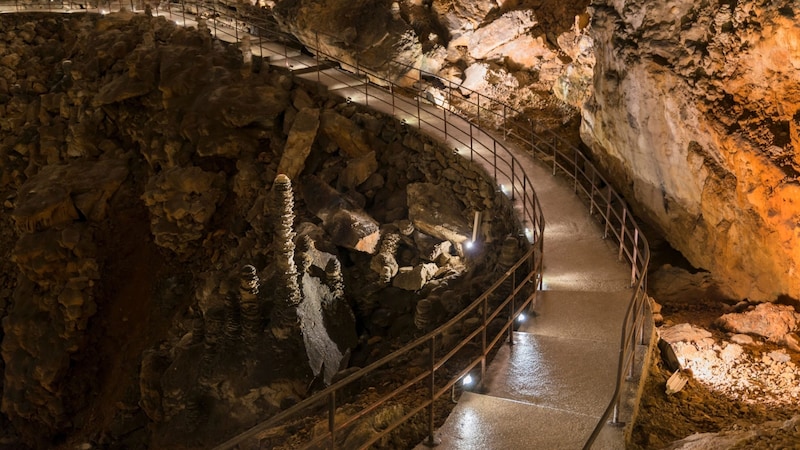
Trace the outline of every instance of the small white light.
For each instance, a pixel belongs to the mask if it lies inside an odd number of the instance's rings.
[[[352,102],[352,98],[348,96],[346,99],[346,103],[349,104],[353,103]]]
[[[468,251],[474,247],[474,242],[471,240],[467,241],[466,240],[465,247]]]
[[[534,239],[533,238],[533,233],[531,229],[526,227],[524,231],[526,238],[532,243]]]
[[[506,195],[508,195],[509,191],[509,189],[505,184],[501,184],[500,187],[501,192]]]
[[[526,320],[526,316],[525,313],[520,313],[517,319],[519,323],[520,322],[524,322]]]
[[[406,126],[407,124],[407,123],[406,119],[401,119],[401,126]]]
[[[465,387],[466,386],[470,385],[473,381],[471,374],[468,374],[463,378],[462,383]]]

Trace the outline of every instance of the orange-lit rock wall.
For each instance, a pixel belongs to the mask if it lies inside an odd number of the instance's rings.
[[[582,137],[641,215],[653,223],[695,265],[709,270],[726,283],[732,296],[768,301],[782,294],[800,298],[800,278],[796,272],[800,263],[800,111],[800,5],[793,1],[723,1],[697,2],[689,0],[658,2],[616,0],[593,2],[592,27],[595,51],[594,96],[582,106]]]

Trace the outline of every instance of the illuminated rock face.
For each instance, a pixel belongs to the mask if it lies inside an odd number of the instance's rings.
[[[800,30],[797,26],[799,10],[794,2],[710,2],[702,4],[687,0],[663,2],[624,1],[595,1],[592,26],[596,60],[593,97],[583,107],[582,137],[640,213],[662,230],[670,242],[695,265],[710,270],[730,288],[730,295],[768,301],[782,294],[800,297],[800,280],[795,273],[800,262],[800,230],[797,219],[800,208],[800,160],[796,151],[800,142]]]

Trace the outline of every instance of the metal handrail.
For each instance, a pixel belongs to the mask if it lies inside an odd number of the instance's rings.
[[[477,92],[457,86],[460,91],[467,93],[457,100],[469,109],[476,109],[474,115],[479,123],[485,121],[488,116],[501,124],[499,128],[505,139],[510,138],[524,144],[536,158],[546,163],[551,160],[554,175],[559,171],[574,181],[574,191],[589,204],[589,213],[598,215],[604,228],[603,238],[613,236],[619,244],[619,259],[625,258],[631,265],[631,285],[633,290],[622,327],[615,390],[611,400],[585,445],[585,449],[589,449],[611,415],[613,424],[619,424],[619,408],[621,388],[626,376],[630,377],[634,368],[636,343],[644,339],[643,326],[646,319],[652,326],[652,317],[643,315],[646,309],[646,278],[650,257],[650,250],[645,236],[622,198],[603,177],[591,161],[579,150],[550,129],[537,132],[535,125],[531,120],[527,120],[527,127],[509,120],[510,116],[519,119],[523,114],[515,108]],[[527,176],[522,176],[522,196],[523,209],[531,203],[531,211],[524,210],[523,217],[533,216],[534,245],[526,256],[533,258],[533,270],[538,278],[537,288],[541,286],[541,262],[543,218]],[[437,81],[448,88],[448,105],[453,105],[453,82],[408,66],[410,72],[419,73],[421,78]],[[380,78],[371,72],[364,78],[365,99],[369,100],[370,77]],[[516,181],[514,160],[512,156],[511,179]],[[517,182],[512,182],[512,200],[517,193]],[[338,383],[321,392],[333,394]],[[474,363],[459,373],[460,377],[475,367]],[[340,382],[351,382],[357,377],[357,373]],[[440,329],[455,324],[455,317]],[[416,95],[418,112],[420,110],[420,95]],[[476,300],[472,306],[486,298],[485,294]],[[185,17],[186,2],[182,1],[181,6]],[[365,70],[357,63],[357,74]],[[470,147],[470,157],[475,157],[474,148]],[[28,3],[14,0],[18,12],[20,3]],[[470,135],[475,131],[470,121],[469,131]],[[433,340],[436,331],[425,336]],[[78,1],[70,0],[69,4],[72,8]],[[106,5],[111,11],[111,2],[101,2]],[[367,367],[374,367],[388,357]],[[270,27],[259,28],[260,34]],[[215,20],[215,33],[219,33]],[[119,0],[119,7],[126,3]],[[447,124],[447,112],[443,115]],[[238,39],[238,30],[233,34]],[[451,112],[458,112],[450,106]],[[413,347],[405,346],[408,351]],[[254,19],[248,15],[245,19]],[[421,345],[419,339],[415,345]]]

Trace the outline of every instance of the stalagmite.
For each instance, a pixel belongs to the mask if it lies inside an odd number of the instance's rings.
[[[296,309],[301,300],[301,293],[298,281],[298,272],[294,260],[295,247],[294,242],[295,233],[293,227],[294,217],[294,201],[291,181],[286,175],[278,174],[273,185],[272,202],[272,209],[275,213],[275,230],[274,243],[276,254],[276,262],[279,281],[275,291],[276,298],[272,313],[272,332],[278,339],[285,339],[289,337],[293,329],[298,327]]]
[[[240,272],[240,285],[239,289],[240,301],[240,309],[242,329],[245,340],[251,340],[262,332],[262,323],[259,311],[259,306],[256,297],[259,291],[259,278],[253,265],[245,265]]]

